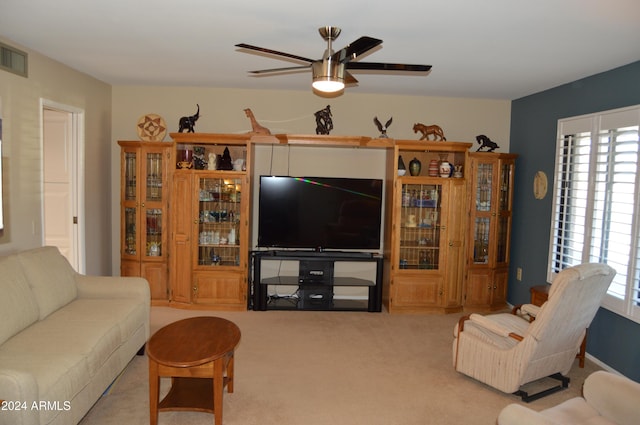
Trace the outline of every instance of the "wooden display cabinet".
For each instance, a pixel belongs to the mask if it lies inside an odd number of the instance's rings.
[[[149,282],[152,301],[155,304],[166,304],[168,300],[168,226],[169,184],[172,168],[172,144],[159,142],[119,141],[121,148],[121,234],[120,247],[122,276],[137,276],[146,278]]]
[[[469,192],[469,215],[468,244],[466,253],[467,273],[464,295],[464,306],[466,310],[498,310],[506,307],[506,300],[510,255],[510,242],[512,218],[513,188],[516,154],[478,152],[469,154],[468,170]]]
[[[499,309],[505,307],[509,261],[514,168],[516,155],[495,153],[468,153],[471,143],[302,135],[283,135],[172,133],[173,143],[122,141],[121,200],[121,275],[146,277],[150,284],[153,303],[192,308],[243,310],[247,308],[248,288],[252,167],[253,150],[256,143],[373,148],[386,150],[384,252],[382,302],[390,313],[456,312],[462,309]],[[444,160],[455,166],[461,174],[445,177],[432,173]],[[413,176],[409,170],[412,159],[421,162],[421,171]],[[398,174],[400,156],[408,170],[404,176]],[[231,161],[222,161],[226,150]]]
[[[177,196],[171,210],[172,224],[172,258],[170,270],[171,305],[232,310],[245,310],[247,306],[250,198],[250,158],[246,151],[251,148],[248,135],[184,134],[179,133],[171,135],[176,143],[176,168],[174,174],[172,190]],[[241,159],[243,164],[235,163],[237,169],[209,169],[208,162],[217,157],[217,167],[226,149],[233,161]],[[183,162],[195,161],[189,165]]]
[[[385,220],[385,281],[390,283],[383,289],[383,302],[389,313],[453,312],[461,310],[464,261],[463,251],[465,230],[465,195],[466,187],[464,177],[455,178],[429,174],[429,164],[447,161],[464,169],[469,143],[402,141],[396,140],[394,148],[389,150],[387,161],[387,190],[388,208]],[[410,175],[409,162],[415,158],[421,163],[420,174]],[[398,175],[398,165],[400,156],[407,167],[407,173],[402,176]]]

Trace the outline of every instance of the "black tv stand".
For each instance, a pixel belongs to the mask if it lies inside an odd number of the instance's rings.
[[[359,311],[380,312],[382,308],[382,292],[383,256],[372,253],[337,251],[274,251],[255,251],[251,252],[252,266],[251,280],[252,298],[252,308],[257,311],[274,310],[322,310]],[[375,264],[375,280],[362,279],[357,277],[334,276],[333,270],[335,262],[367,262]],[[299,262],[299,271],[297,276],[292,274],[275,276],[266,278],[262,277],[262,260],[291,260]],[[368,296],[366,300],[360,299],[344,299],[334,298],[334,288],[339,286],[346,287],[368,287]],[[285,297],[268,296],[268,285],[298,286],[295,296]]]

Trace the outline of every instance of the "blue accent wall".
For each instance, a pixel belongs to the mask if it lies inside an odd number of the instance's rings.
[[[511,264],[509,275],[508,300],[512,305],[530,301],[529,287],[546,283],[546,268],[549,248],[557,123],[558,119],[640,104],[640,61],[631,64],[512,101],[510,144],[510,152],[519,154],[515,174]],[[640,325],[604,309],[600,309],[589,331],[587,352],[612,368],[635,380],[640,382]],[[543,200],[536,200],[533,195],[533,177],[538,170],[544,171],[549,179],[549,192]],[[523,269],[522,281],[516,281],[516,270],[519,266]]]

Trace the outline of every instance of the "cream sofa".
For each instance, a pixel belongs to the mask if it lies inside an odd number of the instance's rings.
[[[103,277],[81,275],[75,272],[63,255],[55,247],[43,247],[0,258],[0,400],[4,400],[0,412],[0,425],[77,424],[147,341],[149,334],[150,293],[147,281],[141,278]]]
[[[504,408],[498,416],[498,425],[636,425],[640,423],[640,412],[637,405],[640,400],[640,384],[626,377],[603,371],[597,371],[590,375],[585,381],[583,388],[583,397],[573,398],[551,408],[538,412],[518,404],[511,404]]]

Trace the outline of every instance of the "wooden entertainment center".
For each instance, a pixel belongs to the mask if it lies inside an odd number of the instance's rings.
[[[153,304],[195,309],[256,310],[288,308],[267,293],[270,284],[298,287],[303,309],[380,311],[383,305],[390,313],[417,313],[496,309],[505,306],[515,155],[492,153],[468,153],[472,143],[384,139],[345,136],[172,133],[170,142],[121,141],[121,275],[145,277],[150,282]],[[383,236],[381,251],[356,253],[326,252],[317,257],[308,251],[255,251],[251,239],[254,192],[258,191],[254,166],[256,146],[283,146],[364,149],[378,149],[385,157]],[[373,262],[376,277],[344,276],[303,288],[296,273],[262,278],[259,262],[264,260],[315,261],[319,258],[335,262]],[[364,287],[368,296],[351,300],[333,296],[333,289],[342,286]],[[442,177],[433,170],[446,160],[461,174]],[[421,171],[411,176],[409,163],[421,162]],[[400,157],[407,166],[406,175],[397,171]]]

